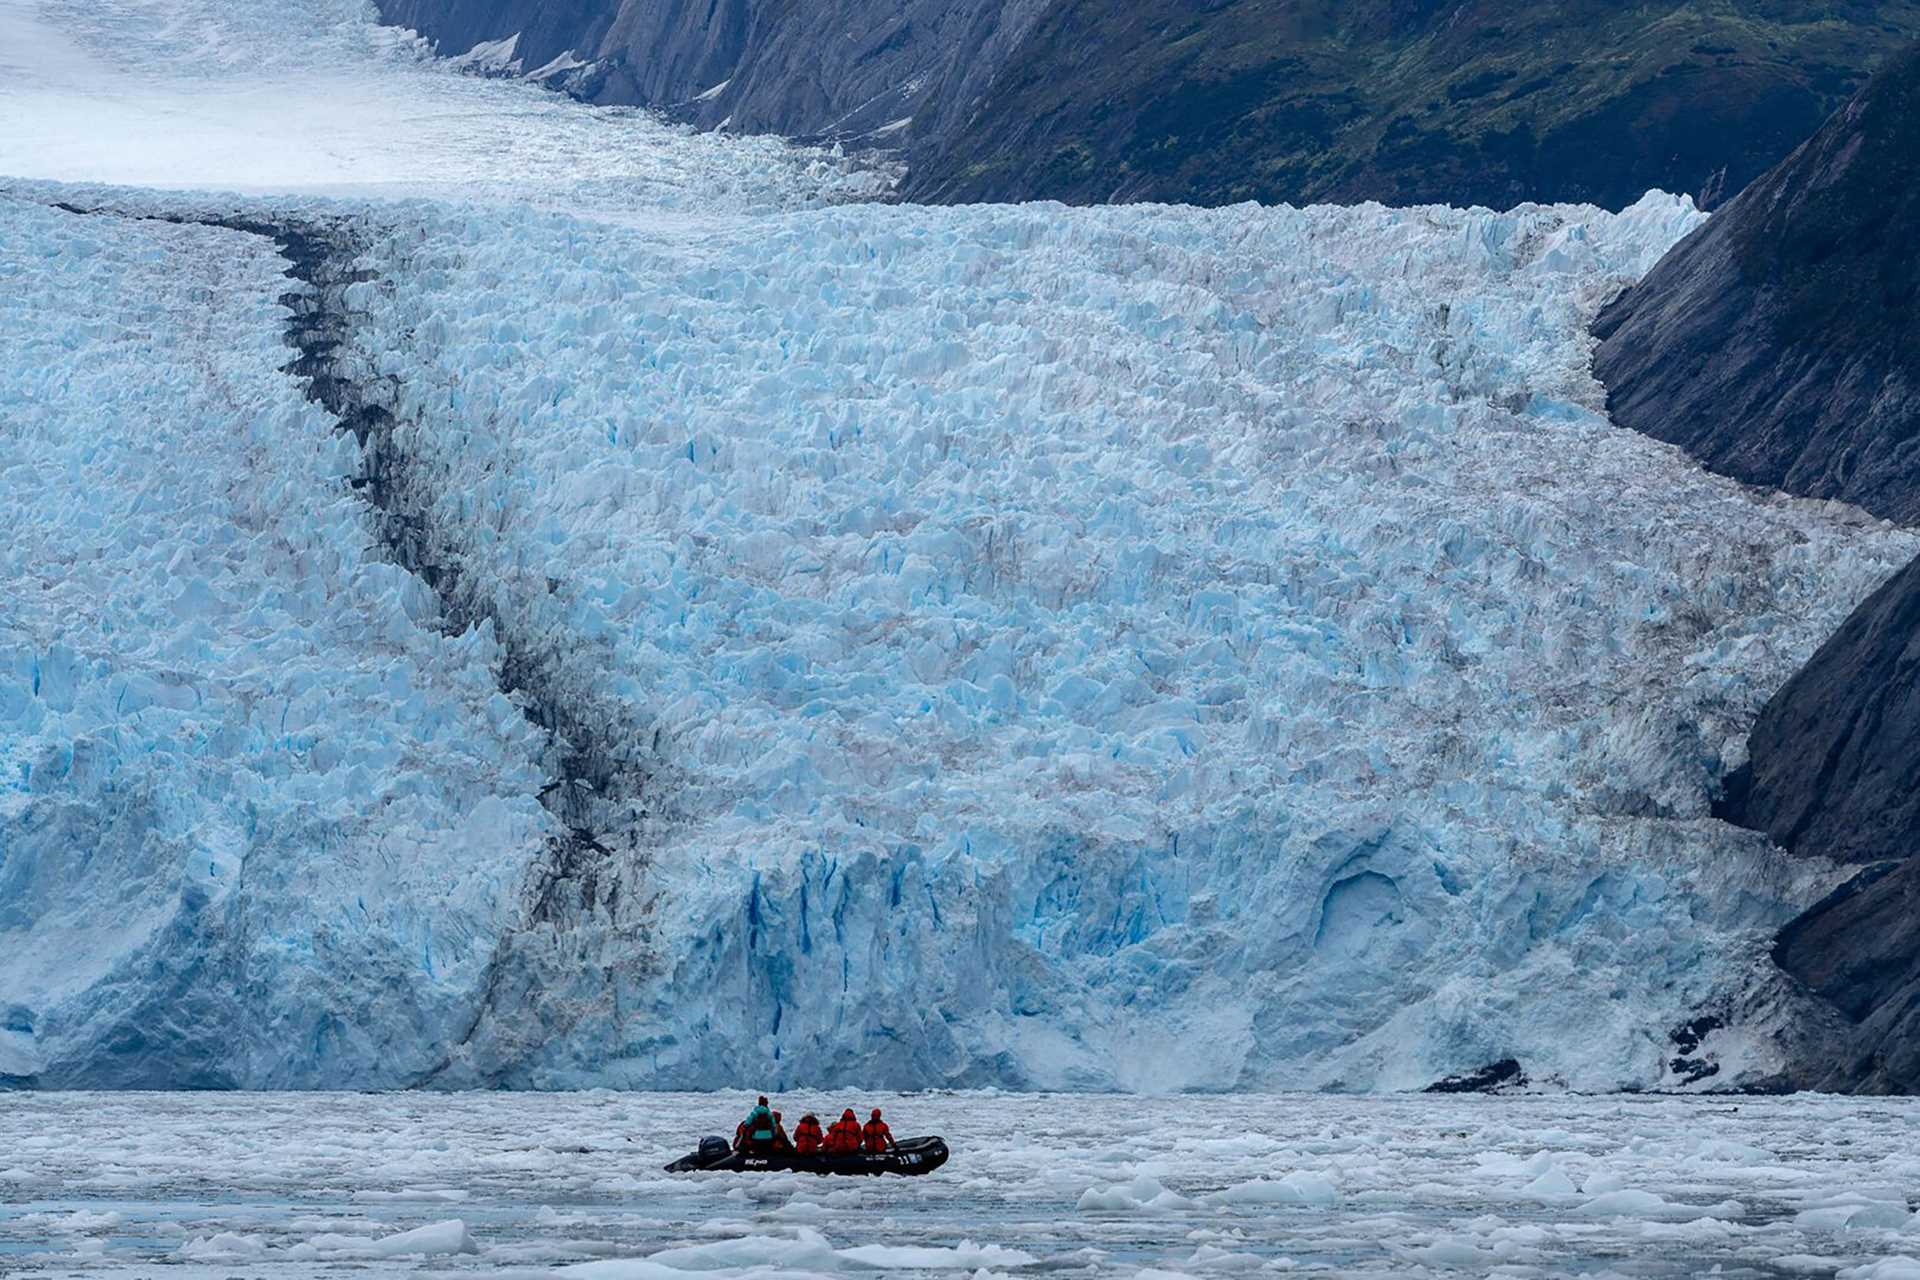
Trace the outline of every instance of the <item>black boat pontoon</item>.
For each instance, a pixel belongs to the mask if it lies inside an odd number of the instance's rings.
[[[934,1135],[900,1140],[890,1152],[801,1155],[792,1151],[756,1152],[733,1150],[724,1138],[710,1137],[702,1141],[700,1149],[664,1167],[669,1172],[793,1172],[825,1175],[872,1176],[891,1174],[914,1176],[930,1173],[945,1163],[950,1153],[943,1139]]]

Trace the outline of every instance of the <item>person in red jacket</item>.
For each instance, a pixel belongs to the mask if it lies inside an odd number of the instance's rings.
[[[812,1155],[821,1152],[826,1137],[818,1119],[812,1112],[802,1116],[793,1134],[794,1151],[800,1155]]]
[[[862,1129],[862,1140],[865,1150],[870,1153],[883,1153],[894,1149],[894,1140],[889,1128],[882,1119],[882,1112],[878,1107],[871,1111],[870,1119]]]
[[[774,1134],[772,1142],[772,1148],[775,1152],[790,1153],[794,1151],[794,1145],[789,1137],[782,1121],[782,1113],[778,1111],[772,1111]]]
[[[830,1154],[848,1154],[858,1152],[861,1144],[862,1130],[852,1109],[848,1108],[843,1113],[842,1117],[834,1123],[827,1135],[824,1150]]]

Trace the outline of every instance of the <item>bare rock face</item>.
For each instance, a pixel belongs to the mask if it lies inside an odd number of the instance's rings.
[[[1798,1081],[1815,1089],[1896,1092],[1920,1091],[1920,857],[1920,732],[1920,560],[1915,560],[1862,605],[1766,707],[1752,733],[1749,764],[1730,779],[1720,815],[1766,832],[1789,850],[1868,865],[1834,894],[1788,925],[1774,945],[1774,961],[1847,1019],[1847,1031],[1817,1043],[1819,1053],[1802,1062]]]
[[[1243,200],[1481,204],[1502,209],[1523,201],[1583,201],[1622,208],[1655,186],[1714,205],[1775,163],[1850,96],[1891,51],[1920,34],[1920,0],[1821,7],[1741,0],[1705,7],[1674,0],[1631,6],[1597,0],[1128,0],[490,0],[378,0],[386,20],[418,29],[449,57],[517,36],[509,63],[587,101],[657,107],[698,125],[887,148],[907,159],[906,197],[933,203],[1051,199],[1080,204],[1140,200],[1220,205]]]
[[[1897,5],[1827,12],[1748,0],[1707,7],[1662,0],[1628,7],[1599,0],[1218,0],[1054,0],[1011,56],[968,126],[914,152],[906,192],[913,200],[950,201],[1046,197],[1074,203],[1147,200],[1215,205],[1241,201],[1483,205],[1502,209],[1527,200],[1625,206],[1654,186],[1716,205],[1788,154],[1900,44],[1912,16]]]
[[[593,60],[605,45],[607,36],[620,12],[619,0],[379,0],[378,7],[384,22],[416,30],[432,41],[443,56],[461,56],[481,44],[518,36],[512,54],[522,71],[533,72],[568,54],[583,62]]]
[[[1846,1018],[1829,1035],[1808,1040],[1809,1051],[1795,1073],[1800,1086],[1828,1091],[1912,1093],[1920,1089],[1920,929],[1920,858],[1878,865],[1862,873],[1781,931],[1774,950],[1775,961]]]
[[[1893,520],[1920,522],[1920,221],[1920,51],[1906,51],[1792,156],[1753,184],[1598,318],[1596,365],[1616,421],[1682,446],[1715,470],[1794,493],[1850,501]],[[1868,865],[1854,879],[1781,931],[1775,961],[1844,1019],[1842,1034],[1811,1039],[1796,1082],[1817,1087],[1909,1092],[1920,1088],[1920,775],[1920,560],[1871,596],[1766,707],[1750,736],[1750,761],[1728,780],[1719,816],[1762,831],[1791,852]]]
[[[524,75],[555,66],[552,83],[590,102],[658,107],[699,125],[817,140],[840,140],[898,147],[938,126],[953,105],[975,97],[1048,0],[834,0],[810,4],[787,0],[567,0],[380,0],[385,21],[419,30],[444,54],[457,57],[478,45],[518,36],[512,59]]]
[[[1920,560],[1916,560],[1867,600],[1764,710],[1751,736],[1749,764],[1730,778],[1720,816],[1765,831],[1788,850],[1869,865],[1830,897],[1783,929],[1773,950],[1776,963],[1844,1016],[1851,1030],[1810,1043],[1820,1051],[1799,1066],[1799,1084],[1830,1090],[1920,1092],[1920,698]]]
[[[1765,708],[1751,735],[1749,763],[1729,779],[1721,816],[1766,832],[1782,847],[1846,862],[1869,863],[1920,855],[1920,561],[1915,561],[1868,599]]]
[[[1684,447],[1710,467],[1744,480],[1810,496],[1843,499],[1895,520],[1920,522],[1920,252],[1920,45],[1910,49],[1787,160],[1763,176],[1600,316],[1595,366],[1616,421]]]

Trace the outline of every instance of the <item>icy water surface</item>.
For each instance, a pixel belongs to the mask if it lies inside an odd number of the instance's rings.
[[[885,180],[830,153],[679,127],[453,71],[375,20],[372,0],[0,0],[0,1075],[55,1085],[689,1087],[744,1078],[1124,1089],[1409,1089],[1511,1055],[1536,1079],[1589,1091],[1764,1080],[1784,1068],[1785,983],[1766,948],[1840,874],[1709,816],[1761,706],[1873,590],[1920,551],[1920,535],[1704,473],[1675,448],[1612,425],[1591,370],[1591,317],[1700,222],[1690,199],[1652,194],[1624,210],[870,205]],[[364,440],[311,401],[302,369],[351,394],[395,425]],[[274,241],[238,227],[304,229],[295,298]],[[1666,1030],[1741,1009],[1676,1062]],[[609,851],[583,876],[570,831]],[[590,761],[593,790],[554,785]]]
[[[1918,1171],[1912,1101],[1831,1099],[1321,1097],[1130,1098],[1047,1095],[784,1096],[785,1111],[884,1104],[899,1134],[944,1133],[956,1154],[931,1178],[868,1180],[660,1173],[702,1133],[729,1130],[741,1098],[599,1094],[11,1094],[0,1106],[0,1274],[315,1277],[352,1273],[723,1277],[871,1273],[1105,1276],[1302,1274],[1551,1276],[1828,1275],[1873,1280],[1920,1274],[1920,1235],[1908,1200]]]

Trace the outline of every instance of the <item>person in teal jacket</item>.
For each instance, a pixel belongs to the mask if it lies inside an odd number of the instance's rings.
[[[773,1148],[777,1129],[766,1095],[758,1096],[756,1105],[736,1131],[738,1145],[742,1150],[766,1152]]]

